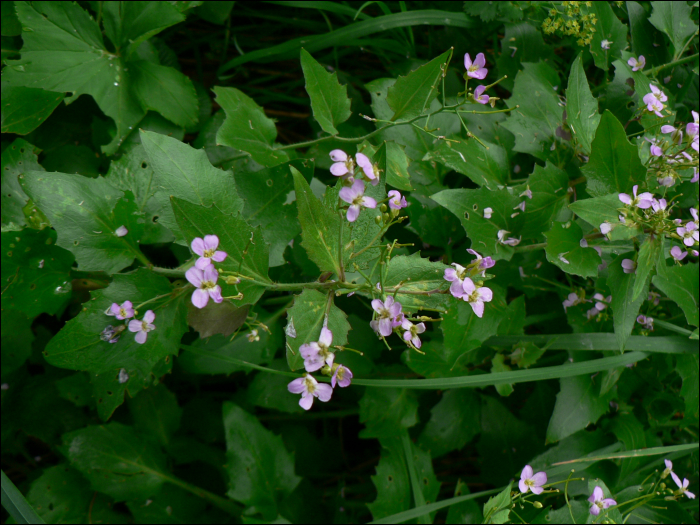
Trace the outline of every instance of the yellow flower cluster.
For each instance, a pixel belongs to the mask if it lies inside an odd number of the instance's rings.
[[[545,34],[552,34],[557,33],[561,35],[576,36],[578,45],[582,46],[589,45],[592,40],[597,20],[594,14],[588,13],[582,14],[581,2],[575,1],[565,1],[560,4],[564,10],[560,11],[556,8],[550,9],[548,18],[543,21],[542,27]],[[592,2],[582,2],[587,8],[591,7]]]

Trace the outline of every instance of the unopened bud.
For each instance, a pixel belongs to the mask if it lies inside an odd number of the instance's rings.
[[[383,213],[387,212],[387,208],[388,209],[386,204],[381,204],[380,209],[381,212]]]
[[[538,501],[533,502],[533,504],[534,507],[539,509],[543,507],[542,503]]]
[[[380,216],[375,216],[375,222],[378,226],[379,225],[382,223],[382,217]]]
[[[390,217],[388,213],[383,213],[382,216],[384,223],[388,223],[390,221]]]
[[[230,285],[235,285],[240,283],[241,281],[239,278],[231,276],[226,276],[225,278],[225,282]]]

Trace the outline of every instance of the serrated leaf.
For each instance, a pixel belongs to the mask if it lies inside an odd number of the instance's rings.
[[[47,119],[64,98],[64,94],[37,88],[15,86],[3,80],[1,97],[2,113],[0,126],[2,133],[14,133],[25,135],[31,132]]]
[[[389,388],[365,389],[364,397],[359,401],[360,413],[360,422],[366,426],[358,435],[362,438],[388,438],[395,437],[401,429],[410,428],[418,422],[417,412],[418,408],[418,402],[413,391],[405,389]]]
[[[627,26],[620,21],[612,10],[612,6],[606,2],[593,2],[589,8],[589,13],[593,14],[597,20],[590,45],[590,52],[593,57],[595,65],[599,68],[607,72],[609,68],[609,63],[612,58],[618,58],[623,50],[627,47]],[[603,49],[601,42],[606,39],[609,43],[609,49]]]
[[[488,523],[504,523],[508,520],[511,504],[511,491],[512,481],[505,489],[498,494],[489,498],[489,500],[484,504],[483,511],[483,515],[489,518]]]
[[[227,468],[229,475],[229,485],[228,496],[253,508],[262,515],[266,521],[277,517],[282,500],[291,494],[302,479],[294,473],[294,456],[286,450],[282,439],[263,427],[256,417],[248,413],[233,403],[227,402],[223,404],[223,421],[226,434],[227,456]]]
[[[699,304],[698,295],[698,264],[688,264],[681,266],[675,266],[666,269],[666,275],[655,275],[652,281],[654,285],[680,306],[684,313],[689,324],[697,327],[699,322],[698,313]]]
[[[619,217],[620,213],[619,209],[625,207],[619,199],[618,194],[614,193],[599,197],[580,200],[569,204],[569,208],[577,215],[594,227],[600,229],[601,224],[607,222],[611,224],[612,228],[610,235],[611,240],[626,240],[634,237],[640,233],[637,228],[631,228],[619,222]]]
[[[421,258],[419,251],[409,256],[400,255],[392,258],[386,268],[386,272],[383,283],[385,289],[394,288],[400,285],[399,292],[396,296],[396,300],[406,307],[419,310],[423,307],[428,308],[438,308],[445,305],[447,300],[447,295],[440,293],[435,293],[431,295],[420,295],[415,292],[428,292],[447,289],[447,283],[444,279],[444,272],[447,266],[439,262],[432,262],[426,258]]]
[[[697,31],[697,25],[693,20],[691,15],[692,7],[687,4],[682,2],[664,1],[657,1],[652,4],[653,10],[649,20],[655,27],[667,35],[672,42],[676,56],[681,51],[687,38]]]
[[[88,519],[87,510],[94,495],[87,480],[80,473],[63,464],[53,466],[44,470],[39,478],[33,481],[27,496],[27,501],[37,512],[46,523],[81,523]]]
[[[431,454],[434,459],[454,450],[460,450],[479,433],[480,419],[480,402],[478,396],[470,389],[454,389],[443,392],[442,398],[431,410],[431,416],[416,442]]]
[[[650,274],[655,267],[659,254],[661,243],[658,237],[650,236],[641,245],[637,259],[636,275],[632,295],[632,301],[636,300],[647,287]]]
[[[400,76],[388,90],[387,103],[394,112],[391,121],[406,120],[419,116],[425,109],[429,107],[432,100],[438,95],[438,82],[446,68],[446,63],[452,55],[452,50],[449,50],[405,76]]]
[[[198,331],[201,338],[207,338],[216,334],[221,334],[225,336],[229,336],[242,326],[246,319],[249,309],[249,304],[242,307],[237,307],[230,302],[226,301],[220,303],[216,303],[212,302],[208,303],[206,308],[197,308],[192,303],[188,303],[188,324],[194,329]]]
[[[462,142],[449,142],[441,141],[436,148],[425,156],[423,160],[434,160],[466,176],[473,182],[479,186],[484,186],[490,189],[494,190],[505,185],[508,179],[508,157],[504,148],[499,145],[481,141],[486,145],[486,149],[477,140],[472,139]]]
[[[570,125],[577,141],[581,146],[583,152],[590,156],[592,142],[601,117],[598,111],[598,103],[591,93],[588,81],[582,65],[582,55],[580,54],[571,66],[566,94],[567,100],[567,121]]]
[[[374,159],[378,165],[380,170],[384,171],[386,184],[402,190],[410,191],[414,189],[411,186],[409,171],[409,160],[404,151],[405,146],[392,141],[385,141],[377,150]]]
[[[274,122],[265,115],[263,109],[259,106],[249,97],[237,89],[217,86],[214,90],[216,101],[222,108],[226,114],[226,119],[219,129],[216,136],[217,144],[231,147],[249,153],[254,161],[267,167],[274,166],[290,160],[287,153],[272,147],[277,136],[277,132]]]
[[[171,200],[173,211],[179,227],[185,236],[188,246],[196,237],[203,238],[207,235],[217,235],[220,241],[219,249],[227,254],[226,260],[215,265],[225,271],[236,272],[255,281],[265,283],[271,282],[268,276],[268,247],[259,228],[251,228],[241,217],[239,213],[233,215],[224,213],[215,207],[206,207],[173,197]],[[221,287],[223,297],[237,295],[237,290],[243,293],[243,298],[235,305],[254,304],[266,290],[265,286],[243,279],[236,285],[227,284],[224,280],[226,274],[221,274],[218,283]]]
[[[304,289],[302,293],[295,297],[293,306],[288,310],[289,319],[293,319],[296,337],[286,334],[287,356],[288,367],[293,371],[303,367],[303,359],[299,352],[299,347],[303,344],[318,340],[322,328],[324,324],[329,299],[328,295],[312,289]],[[333,346],[347,344],[347,333],[351,328],[347,320],[346,314],[332,303],[328,312],[328,327],[333,335]]]
[[[11,230],[16,231],[20,230],[27,224],[23,209],[29,198],[21,187],[18,177],[26,171],[40,171],[44,169],[38,162],[37,154],[39,150],[23,139],[18,138],[2,151],[1,166],[2,201],[1,214],[3,231]]]
[[[630,193],[634,184],[643,184],[646,178],[646,171],[639,158],[636,147],[628,141],[624,127],[610,111],[606,110],[603,114],[597,129],[592,145],[592,152],[589,162],[580,169],[587,178],[587,192],[594,197],[601,197],[611,193]]]
[[[628,258],[632,259],[635,254],[627,253],[619,256],[609,264],[607,283],[612,293],[611,307],[613,312],[613,319],[615,335],[619,346],[620,352],[624,350],[626,342],[630,335],[635,323],[641,304],[646,298],[646,293],[640,294],[636,300],[632,300],[635,277],[634,273],[624,273],[621,263],[624,259]]]
[[[581,247],[580,243],[583,238],[583,233],[579,225],[571,221],[566,223],[554,223],[551,230],[545,233],[547,244],[545,248],[547,260],[569,274],[579,275],[583,277],[596,277],[598,273],[598,267],[602,262],[601,257],[593,247]]]
[[[102,177],[90,178],[72,174],[32,171],[24,174],[20,179],[21,186],[43,213],[47,216],[58,233],[58,245],[72,252],[82,271],[103,271],[110,274],[131,265],[135,257],[142,261],[146,260],[138,247],[144,228],[144,218],[138,211],[132,195],[116,189]],[[120,237],[115,233],[123,225],[129,232]]]
[[[330,74],[306,50],[301,48],[301,64],[306,84],[306,90],[309,95],[314,117],[324,131],[331,135],[338,135],[336,126],[348,120],[351,115],[351,102],[347,95],[347,86],[340,85],[337,79],[337,73]]]

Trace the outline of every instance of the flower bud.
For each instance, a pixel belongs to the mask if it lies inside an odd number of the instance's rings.
[[[380,209],[381,212],[383,213],[387,212],[387,208],[388,209],[386,204],[381,204]]]
[[[533,501],[533,506],[538,509],[542,508],[543,506],[541,502],[537,501],[535,501],[534,503]]]
[[[382,216],[384,223],[388,223],[390,221],[390,217],[388,213],[383,213]]]
[[[378,226],[379,225],[382,223],[382,217],[380,216],[376,216],[375,218],[375,222]]]
[[[235,285],[240,283],[241,281],[239,278],[231,276],[226,276],[225,279],[224,279],[227,284],[231,285]]]

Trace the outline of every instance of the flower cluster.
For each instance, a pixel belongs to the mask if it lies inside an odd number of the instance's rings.
[[[223,262],[226,258],[228,253],[218,250],[219,242],[219,238],[215,235],[206,235],[203,239],[198,237],[193,240],[191,244],[192,251],[199,256],[194,267],[189,268],[185,274],[186,279],[196,288],[192,295],[191,300],[194,306],[198,308],[203,308],[207,305],[210,298],[217,303],[221,303],[223,299],[221,292],[221,288],[217,283],[219,275],[212,262]]]
[[[665,459],[664,461],[666,468],[661,475],[661,479],[665,479],[670,474],[674,482],[678,488],[674,493],[675,496],[679,496],[684,495],[690,499],[695,499],[695,494],[687,490],[689,484],[689,480],[685,477],[681,483],[681,481],[678,475],[673,472],[673,463],[669,460]]]
[[[155,319],[155,314],[152,310],[148,310],[145,314],[142,320],[133,319],[127,323],[115,326],[109,325],[101,332],[100,337],[104,342],[115,343],[120,339],[122,333],[128,328],[129,331],[135,333],[135,341],[140,344],[145,343],[149,332],[155,330],[153,323]],[[138,313],[134,308],[132,302],[128,300],[121,304],[113,303],[105,312],[106,315],[112,316],[121,321],[125,321],[135,317]]]
[[[450,289],[450,293],[455,297],[463,300],[469,303],[474,313],[480,318],[483,316],[485,306],[484,303],[492,301],[493,295],[492,290],[484,286],[482,280],[473,281],[472,277],[479,277],[483,279],[486,275],[486,270],[494,266],[496,262],[490,257],[483,258],[475,251],[470,249],[466,250],[477,258],[466,267],[466,268],[456,263],[451,264],[455,267],[446,269],[444,273],[444,280],[451,282]]]
[[[561,8],[553,7],[549,10],[549,16],[542,22],[542,28],[545,34],[550,34],[557,33],[561,35],[565,35],[578,37],[576,43],[580,46],[586,46],[590,44],[592,40],[597,20],[593,13],[582,13],[580,2],[576,1],[565,1],[561,3]],[[591,7],[591,2],[583,2],[587,7]]]

